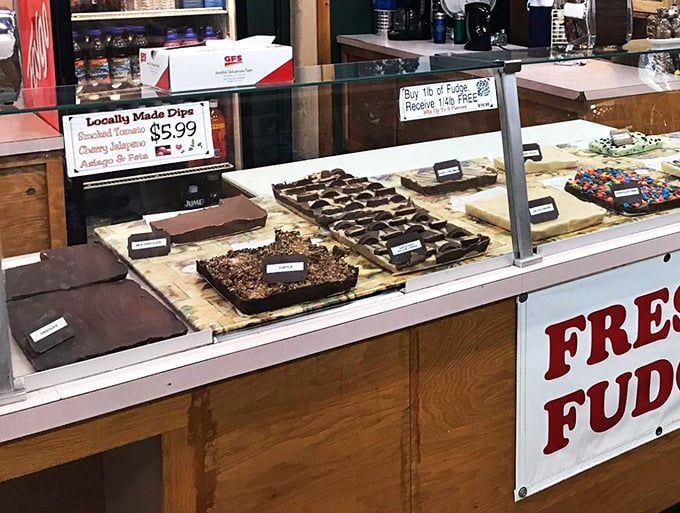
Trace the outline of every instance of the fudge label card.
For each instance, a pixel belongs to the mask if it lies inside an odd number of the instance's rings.
[[[387,247],[390,262],[396,265],[402,264],[407,262],[410,260],[413,253],[418,253],[425,256],[427,252],[419,232],[412,232],[390,239],[387,243]]]
[[[533,224],[537,224],[559,218],[559,213],[554,197],[548,196],[546,197],[540,198],[529,201],[529,206],[530,222]]]
[[[433,167],[438,182],[443,182],[451,180],[460,180],[463,176],[463,172],[459,160],[455,159],[452,160],[436,163]]]
[[[611,183],[611,188],[615,204],[619,205],[626,204],[634,204],[642,201],[642,194],[639,186],[635,184],[626,182],[618,184]]]
[[[308,275],[308,260],[307,256],[299,254],[293,254],[291,255],[274,255],[263,258],[263,281],[268,284],[279,283],[287,283],[304,281]]]
[[[27,331],[26,335],[30,348],[37,353],[42,353],[72,338],[75,334],[74,328],[70,325],[65,316],[52,311],[48,311],[33,323],[33,325]]]
[[[495,82],[491,77],[475,79],[426,84],[401,88],[399,92],[399,103],[400,121],[409,121],[464,113],[469,112],[494,109],[498,107]]]
[[[634,143],[633,138],[631,134],[628,130],[624,129],[620,129],[618,130],[611,130],[610,135],[612,142],[617,146],[621,146]]]
[[[534,143],[523,144],[523,154],[524,160],[541,161],[543,157],[539,144]]]
[[[153,232],[133,234],[128,238],[128,256],[133,259],[161,256],[169,254],[171,249],[170,238],[168,234],[162,231],[153,231]]]
[[[198,159],[210,158],[214,155],[209,102],[203,101],[171,105],[63,116],[63,128],[68,177],[88,176]]]

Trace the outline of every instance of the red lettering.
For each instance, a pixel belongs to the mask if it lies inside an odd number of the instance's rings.
[[[241,63],[242,61],[242,55],[233,55],[231,56],[225,56],[224,59],[225,66],[227,66],[231,64]]]
[[[624,415],[626,407],[628,392],[628,385],[632,376],[632,372],[627,372],[617,377],[616,382],[619,386],[618,399],[618,405],[616,411],[611,417],[607,417],[605,410],[605,394],[609,385],[609,381],[603,381],[595,384],[586,392],[590,400],[590,426],[593,431],[598,433],[606,431],[616,425]]]
[[[637,297],[634,301],[638,309],[638,335],[633,347],[637,348],[656,341],[666,339],[670,330],[670,321],[668,320],[664,323],[660,330],[654,332],[652,328],[661,326],[662,314],[662,308],[660,304],[656,304],[652,309],[653,302],[658,301],[667,303],[669,299],[669,291],[666,287],[657,291]]]
[[[635,374],[637,381],[637,389],[635,407],[632,412],[633,417],[639,416],[654,410],[662,406],[669,398],[673,387],[674,375],[673,365],[667,360],[661,359],[636,369]],[[652,399],[652,377],[653,373],[657,373],[659,380],[659,387],[655,398]]]
[[[677,288],[674,294],[673,302],[676,312],[680,313],[680,287]],[[673,315],[673,328],[675,332],[680,332],[680,315]]]
[[[609,355],[606,348],[606,342],[610,339],[613,352],[617,355],[622,355],[629,351],[631,346],[626,333],[622,328],[626,318],[626,311],[624,305],[612,305],[612,306],[593,312],[588,316],[591,326],[591,352],[587,362],[590,366],[606,360]]]
[[[548,441],[543,450],[544,454],[548,455],[560,450],[568,445],[569,441],[564,434],[564,429],[565,425],[570,431],[575,428],[577,418],[576,413],[576,407],[570,406],[565,413],[565,406],[570,403],[575,403],[581,406],[585,401],[585,394],[583,390],[578,390],[562,397],[547,402],[544,407],[548,415]]]
[[[545,331],[549,338],[549,368],[545,375],[546,380],[556,379],[567,374],[571,367],[566,361],[565,355],[568,352],[572,357],[576,355],[578,333],[571,333],[567,338],[567,330],[574,329],[584,332],[586,325],[586,321],[584,315],[579,316],[548,326]]]

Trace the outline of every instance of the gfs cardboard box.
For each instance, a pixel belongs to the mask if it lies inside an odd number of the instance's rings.
[[[140,49],[140,66],[141,80],[143,84],[171,91],[181,91],[246,86],[271,83],[290,82],[294,79],[293,68],[292,47],[282,45],[272,44],[270,38],[255,37],[237,41],[212,41],[203,46],[172,48],[150,48]]]

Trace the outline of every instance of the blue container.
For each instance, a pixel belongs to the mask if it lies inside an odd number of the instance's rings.
[[[445,13],[435,13],[433,17],[433,24],[432,28],[433,32],[433,42],[435,43],[442,44],[446,42],[446,34]]]
[[[183,0],[182,3],[182,7],[186,9],[195,8],[202,8],[204,7],[203,0]]]
[[[379,10],[396,10],[397,6],[397,0],[373,0],[373,8]]]
[[[220,8],[224,9],[225,7],[225,1],[223,0],[204,0],[204,7],[209,8]]]

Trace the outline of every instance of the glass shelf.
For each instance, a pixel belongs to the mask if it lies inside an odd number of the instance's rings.
[[[427,57],[391,59],[302,67],[296,69],[294,82],[242,87],[175,92],[148,87],[109,89],[84,88],[77,86],[61,86],[53,88],[24,89],[18,102],[13,105],[0,105],[0,115],[24,112],[35,112],[51,110],[71,111],[100,110],[124,107],[145,106],[161,102],[183,101],[213,98],[241,93],[301,88],[312,86],[335,85],[388,78],[423,77],[445,73],[501,68],[506,61],[520,61],[525,65],[564,61],[590,59],[607,59],[663,52],[678,52],[680,48],[658,48],[647,40],[634,40],[624,47],[610,50],[600,49],[567,53],[554,51],[549,48],[537,48],[518,50],[495,49],[489,52],[450,53]]]
[[[152,17],[169,17],[192,16],[226,15],[228,11],[222,8],[193,8],[191,9],[175,9],[153,10],[127,11],[93,12],[74,13],[70,16],[73,22],[83,22],[130,19],[146,19]]]
[[[480,68],[509,61],[521,61],[523,65],[568,61],[597,58],[602,59],[609,59],[617,57],[638,56],[651,53],[680,52],[680,45],[670,46],[661,46],[646,39],[640,39],[631,41],[622,47],[608,47],[585,50],[561,51],[547,47],[516,49],[508,49],[497,47],[488,52],[460,53],[448,53],[444,52],[435,56],[456,56],[460,58],[475,60]]]

